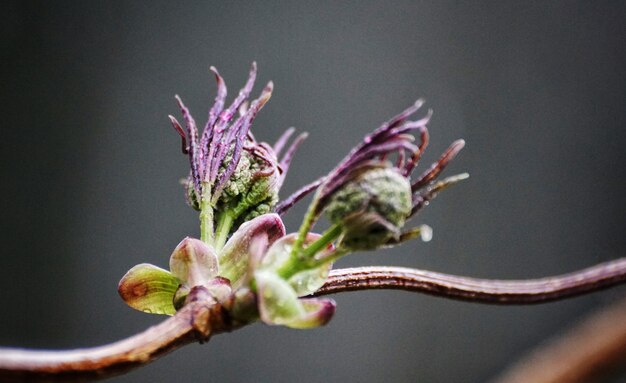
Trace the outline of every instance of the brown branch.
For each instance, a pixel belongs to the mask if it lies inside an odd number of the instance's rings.
[[[177,312],[174,316],[155,326],[149,328],[143,332],[117,342],[98,347],[59,351],[41,351],[6,348],[0,348],[0,381],[18,381],[22,382],[45,381],[89,381],[110,377],[147,364],[173,350],[195,341],[207,341],[212,334],[228,330],[225,326],[221,306],[210,298],[206,300],[191,302]]]
[[[187,304],[172,317],[163,322],[127,339],[99,347],[62,351],[40,351],[5,348],[0,348],[0,381],[56,381],[63,380],[82,381],[109,377],[144,365],[169,352],[194,341],[207,341],[210,335],[231,330],[243,324],[230,323],[226,310],[209,296],[200,291],[195,294],[195,299]],[[367,267],[333,270],[324,286],[313,295],[324,295],[346,291],[373,289],[395,289],[419,292],[450,298],[487,303],[510,304],[523,304],[544,302],[592,292],[626,282],[626,257],[566,275],[533,280],[507,281],[470,278],[420,270],[396,267]]]
[[[626,258],[621,258],[572,273],[559,276],[525,280],[498,280],[471,278],[409,268],[377,266],[352,268],[332,270],[325,284],[313,295],[318,296],[347,291],[354,291],[372,289],[392,289],[419,292],[454,299],[493,304],[527,304],[547,302],[597,291],[626,282]]]
[[[493,383],[565,383],[584,382],[588,383],[605,377],[612,367],[623,366],[626,362],[626,298],[591,315],[558,338],[541,347],[514,365]]]

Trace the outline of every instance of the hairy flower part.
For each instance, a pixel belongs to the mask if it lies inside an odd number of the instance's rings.
[[[306,137],[306,133],[299,135],[287,149],[283,151],[294,131],[291,127],[280,137],[274,146],[256,140],[250,130],[251,124],[258,113],[271,97],[273,86],[271,80],[266,86],[259,97],[251,102],[248,100],[256,79],[256,63],[252,63],[248,80],[230,106],[225,107],[227,92],[226,84],[216,69],[211,67],[217,82],[217,94],[215,101],[208,114],[208,120],[201,135],[191,114],[180,98],[176,95],[184,120],[186,130],[173,116],[169,116],[174,129],[181,135],[183,152],[188,155],[190,163],[190,173],[186,183],[187,199],[190,206],[201,211],[211,210],[207,216],[218,223],[220,213],[224,213],[228,216],[221,219],[226,223],[227,234],[215,234],[222,237],[221,242],[230,231],[230,227],[271,211],[278,201],[278,194],[296,149]]]
[[[397,155],[396,162],[394,166],[400,174],[410,180],[410,175],[418,163],[428,143],[428,134],[427,125],[432,114],[430,109],[424,118],[414,121],[408,121],[409,117],[420,109],[423,104],[423,100],[418,100],[416,103],[388,121],[370,135],[366,136],[362,143],[353,149],[327,177],[325,181],[319,188],[319,202],[314,213],[319,214],[326,206],[327,201],[333,196],[336,191],[350,181],[355,172],[360,172],[359,167],[367,163],[384,161],[393,154]],[[446,151],[430,168],[411,183],[411,192],[417,200],[420,195],[425,199],[430,193],[426,190],[465,145],[464,140],[456,140]],[[417,131],[420,137],[419,145],[414,144],[415,137],[410,132]],[[412,214],[418,212],[413,210]]]
[[[339,246],[348,251],[373,249],[394,244],[421,235],[424,240],[430,240],[431,229],[425,225],[406,231],[402,231],[405,223],[442,190],[469,176],[465,173],[436,182],[437,177],[464,146],[464,140],[456,140],[437,161],[414,181],[410,178],[428,143],[427,125],[433,111],[428,112],[425,117],[415,121],[408,120],[424,103],[419,99],[415,104],[388,121],[368,136],[343,159],[335,169],[318,182],[316,194],[300,230],[301,237],[310,229],[325,210],[334,226],[330,229],[339,242]],[[294,247],[294,253],[303,251],[301,240]],[[301,191],[288,199],[289,203],[302,197]],[[419,134],[419,144],[415,145],[413,131]]]

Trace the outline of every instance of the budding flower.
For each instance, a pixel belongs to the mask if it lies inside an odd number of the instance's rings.
[[[375,248],[392,240],[399,240],[401,230],[410,214],[412,209],[411,183],[388,163],[381,163],[376,166],[371,165],[355,173],[353,178],[333,194],[325,210],[326,215],[332,223],[344,226],[340,245],[355,250]]]
[[[256,63],[253,63],[246,83],[230,106],[224,108],[227,89],[224,81],[215,68],[211,67],[217,81],[217,94],[214,105],[210,108],[208,120],[200,138],[195,121],[180,98],[176,97],[184,118],[186,131],[174,117],[170,116],[171,123],[182,139],[183,152],[189,156],[191,170],[186,183],[187,200],[190,206],[201,212],[201,239],[219,249],[231,233],[231,228],[257,216],[270,212],[277,203],[279,190],[283,182],[293,154],[306,135],[302,134],[296,139],[282,157],[278,157],[293,132],[290,128],[273,147],[264,142],[257,142],[250,130],[252,121],[270,98],[273,90],[273,83],[269,82],[261,93],[260,97],[249,103],[248,98],[253,88],[256,77]]]
[[[431,115],[431,111],[423,118],[416,121],[407,120],[423,105],[421,100],[393,118],[369,135],[342,160],[339,165],[311,189],[318,188],[300,231],[301,236],[308,231],[324,211],[333,225],[327,232],[326,238],[337,241],[339,252],[374,249],[395,244],[419,236],[424,240],[430,240],[433,231],[425,225],[404,231],[404,224],[443,189],[467,177],[466,173],[435,182],[438,175],[465,145],[463,140],[455,141],[437,162],[413,182],[410,177],[428,143],[427,124]],[[302,193],[290,197],[279,209],[285,210],[310,190],[304,188]],[[298,251],[307,256],[311,255],[299,240],[294,246],[294,257]],[[419,145],[414,144],[413,131],[418,131],[420,139]]]

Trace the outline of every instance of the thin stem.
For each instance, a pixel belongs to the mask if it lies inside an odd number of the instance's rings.
[[[302,258],[307,259],[311,259],[319,252],[326,247],[333,241],[341,235],[342,231],[342,227],[338,224],[334,224],[321,235],[323,236],[320,237],[304,249],[302,253]]]
[[[219,214],[218,223],[216,231],[215,248],[218,251],[223,248],[226,241],[231,228],[236,217],[228,211],[226,211],[221,214]]]
[[[313,296],[319,296],[341,292],[374,289],[392,289],[419,292],[454,299],[493,304],[531,304],[552,301],[596,291],[621,284],[626,282],[626,258],[621,258],[575,272],[558,276],[525,280],[496,280],[465,277],[409,268],[377,266],[332,270],[325,284]]]
[[[211,198],[211,188],[209,183],[203,183],[203,192],[201,197],[200,208],[200,221],[201,231],[200,235],[202,241],[210,245],[212,245],[214,241],[214,231],[213,222],[214,216],[213,207],[210,202]]]
[[[306,267],[302,267],[294,272],[290,276],[304,269],[313,269],[321,266],[325,264],[332,264],[340,258],[344,256],[350,252],[340,247],[334,249],[323,257],[321,258],[312,258],[308,259],[306,263]]]
[[[321,259],[315,258],[316,254],[326,247],[342,233],[342,229],[341,226],[336,224],[332,226],[327,230],[316,240],[308,246],[299,252],[294,254],[293,251],[289,254],[290,258],[277,272],[282,278],[287,279],[299,272],[308,269],[312,269],[326,263],[331,262],[336,258],[330,259],[328,257],[320,258]],[[332,255],[339,254],[336,250]],[[341,255],[346,254],[343,251]]]
[[[298,236],[293,244],[291,252],[291,257],[294,258],[301,252],[305,239],[309,232],[315,220],[317,214],[316,211],[318,202],[319,188],[317,193],[316,193],[307,211],[303,221],[300,227],[298,232]]]

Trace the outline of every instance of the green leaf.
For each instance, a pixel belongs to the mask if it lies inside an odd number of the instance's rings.
[[[123,300],[132,308],[148,313],[158,314],[173,315],[176,311],[173,304],[173,297],[180,284],[179,280],[166,270],[150,264],[144,263],[135,266],[128,271],[120,281],[118,287],[118,291]]]
[[[258,291],[259,307],[259,311],[261,318],[265,323],[275,325],[284,325],[288,327],[301,329],[317,327],[326,324],[335,312],[335,302],[329,299],[299,299],[294,289],[287,282],[271,271],[267,270],[260,270],[255,272],[255,278]]]
[[[287,282],[271,271],[256,271],[255,276],[258,291],[259,307],[260,314],[263,321],[269,324],[285,324],[297,317],[304,315],[304,310],[298,301],[298,298],[295,292]]]

